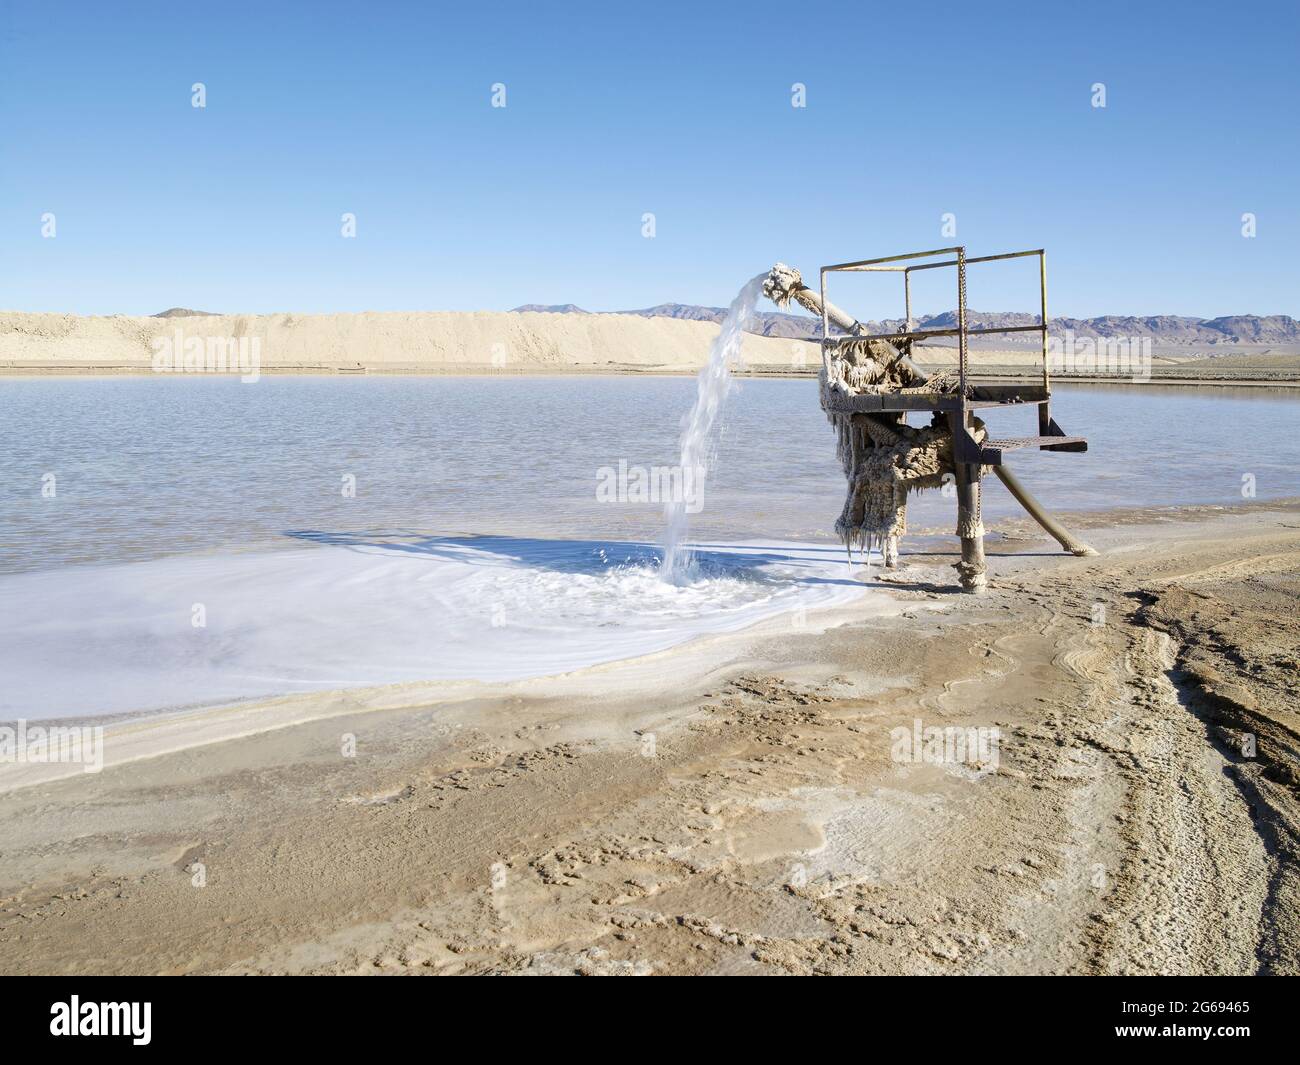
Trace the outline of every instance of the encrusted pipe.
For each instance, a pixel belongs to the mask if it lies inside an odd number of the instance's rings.
[[[779,307],[787,308],[792,299],[818,318],[823,315],[823,307],[820,295],[804,284],[800,271],[783,263],[777,262],[772,268],[763,284],[763,294]],[[866,330],[860,322],[828,300],[825,305],[825,315],[830,322],[850,336],[862,335]],[[879,341],[891,350],[895,350],[894,359],[899,366],[905,368],[911,379],[910,383],[919,383],[926,380],[926,374],[907,356],[897,352],[888,342]]]
[[[994,467],[998,476],[1012,495],[1038,523],[1047,532],[1060,543],[1064,550],[1076,556],[1092,556],[1098,553],[1095,549],[1076,538],[1050,515],[1005,465],[998,465]]]

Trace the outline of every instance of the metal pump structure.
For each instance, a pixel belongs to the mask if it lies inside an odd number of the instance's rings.
[[[799,271],[777,262],[763,284],[764,294],[783,309],[793,300],[821,319],[821,405],[836,429],[839,455],[848,481],[847,500],[836,526],[848,549],[879,547],[887,567],[897,566],[899,537],[906,531],[906,499],[910,492],[954,482],[958,507],[957,533],[961,541],[961,560],[956,566],[963,591],[979,593],[988,587],[981,510],[981,478],[992,469],[1027,512],[1072,555],[1096,554],[1054,520],[1003,463],[1006,452],[1019,449],[1079,452],[1088,450],[1085,438],[1067,435],[1051,416],[1045,250],[1041,249],[969,258],[961,246],[822,266],[818,292],[805,285]],[[970,329],[966,305],[966,270],[969,265],[1036,256],[1039,262],[1040,311],[1038,324]],[[827,299],[827,276],[845,272],[902,273],[905,330],[877,335]],[[970,378],[969,337],[1016,332],[1040,332],[1042,344],[1041,382],[1012,384],[974,383]],[[951,268],[956,272],[956,326],[913,330],[911,275],[916,271]],[[981,417],[1003,407],[1037,405],[1038,436],[992,438]],[[912,359],[914,343],[941,337],[958,339],[958,369],[927,373]],[[909,426],[906,417],[913,412],[931,413],[929,426]]]

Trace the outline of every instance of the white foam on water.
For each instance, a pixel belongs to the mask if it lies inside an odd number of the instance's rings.
[[[717,439],[714,431],[718,416],[731,386],[730,363],[739,357],[744,331],[752,318],[766,274],[759,274],[745,284],[731,304],[711,347],[708,359],[698,374],[696,398],[691,410],[684,418],[680,446],[679,470],[683,483],[692,478],[694,492],[704,493],[706,477],[715,459]],[[662,576],[667,582],[682,583],[693,578],[694,554],[685,542],[689,524],[689,509],[687,499],[673,499],[665,507],[666,528],[663,553]]]
[[[782,543],[695,545],[695,575],[675,585],[660,578],[658,548],[647,544],[495,538],[424,539],[303,534],[319,546],[216,556],[184,556],[127,564],[78,566],[0,577],[0,720],[62,718],[207,705],[300,692],[436,679],[508,680],[559,673],[663,650],[698,636],[736,630],[783,612],[844,602],[861,594],[837,546]],[[201,604],[206,626],[194,627],[195,604]]]

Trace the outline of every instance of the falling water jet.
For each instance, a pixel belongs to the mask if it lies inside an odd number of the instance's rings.
[[[715,427],[718,415],[731,386],[730,363],[739,353],[744,330],[752,318],[766,274],[759,274],[746,283],[731,304],[710,350],[708,360],[697,377],[697,393],[693,407],[683,421],[679,472],[683,498],[672,498],[665,507],[665,531],[660,576],[673,583],[683,583],[691,578],[695,570],[694,554],[684,543],[689,524],[686,494],[689,486],[696,499],[700,499],[716,447]]]

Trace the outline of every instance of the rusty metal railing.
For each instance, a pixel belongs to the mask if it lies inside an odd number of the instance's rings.
[[[1042,378],[1045,394],[1050,395],[1049,349],[1045,249],[1037,249],[967,258],[964,245],[937,249],[825,266],[820,270],[820,292],[823,310],[822,354],[825,361],[828,350],[849,339],[882,340],[892,342],[905,339],[918,340],[939,337],[957,337],[959,353],[959,376],[962,395],[966,394],[969,369],[969,337],[974,336],[1037,331],[1041,334]],[[906,330],[894,333],[874,334],[861,333],[851,338],[830,337],[826,308],[827,302],[827,274],[835,272],[899,272],[903,274]],[[1040,300],[1040,322],[1035,325],[969,328],[967,322],[966,291],[966,266],[1033,256],[1039,258]],[[957,274],[957,328],[913,330],[910,277],[913,271],[955,267]],[[953,255],[949,260],[904,266],[893,265],[908,260],[929,258],[942,255]]]

